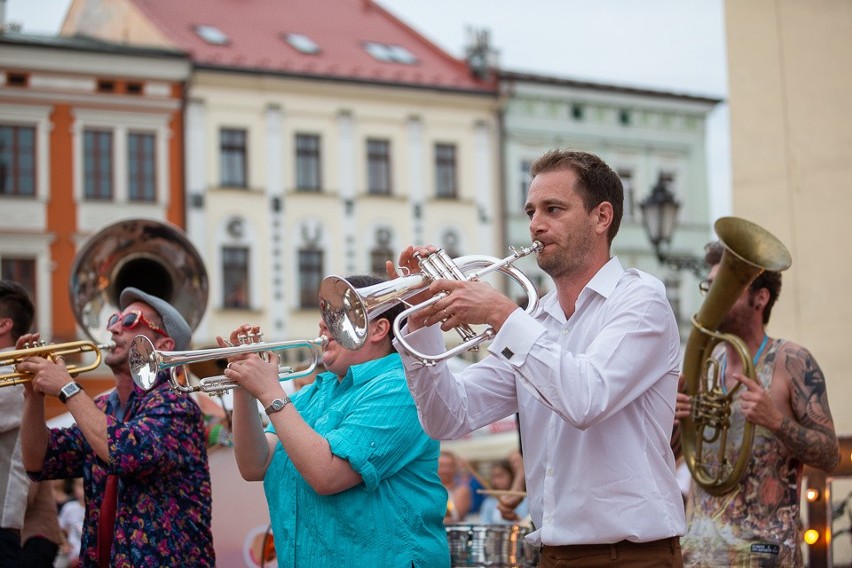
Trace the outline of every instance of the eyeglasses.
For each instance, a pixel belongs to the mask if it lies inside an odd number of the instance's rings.
[[[699,282],[699,290],[702,295],[706,295],[709,291],[713,283],[714,280],[706,279]]]
[[[111,328],[120,321],[123,328],[132,329],[136,327],[140,321],[152,330],[168,338],[168,334],[161,328],[146,318],[140,310],[132,310],[124,314],[115,313],[108,318],[107,329]]]

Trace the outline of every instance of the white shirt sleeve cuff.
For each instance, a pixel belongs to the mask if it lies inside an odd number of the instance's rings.
[[[546,332],[546,328],[539,322],[520,308],[512,312],[488,347],[489,352],[499,359],[507,361],[514,366],[521,366],[531,349]]]

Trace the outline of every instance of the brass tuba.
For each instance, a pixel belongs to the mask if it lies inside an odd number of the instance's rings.
[[[85,332],[98,343],[106,343],[112,339],[106,328],[108,318],[119,309],[120,293],[127,287],[134,287],[167,301],[185,318],[191,329],[195,329],[203,316],[208,298],[208,277],[203,261],[195,248],[180,228],[166,222],[150,219],[126,219],[106,226],[90,237],[75,257],[72,267],[69,291],[72,308],[78,323]]]
[[[737,446],[729,438],[732,397],[741,384],[726,392],[718,364],[712,356],[715,347],[722,342],[728,342],[733,346],[743,364],[744,375],[755,380],[755,372],[751,357],[742,339],[732,334],[717,333],[717,329],[730,309],[755,278],[765,270],[782,271],[790,266],[791,258],[787,249],[775,236],[757,225],[737,217],[722,217],[714,225],[715,231],[725,248],[713,283],[699,311],[692,319],[693,326],[685,349],[683,368],[686,394],[692,398],[691,416],[681,419],[681,437],[684,457],[695,482],[710,494],[720,495],[732,490],[743,474],[751,454],[754,432],[752,423],[745,421],[742,438]],[[729,441],[732,445],[733,454],[727,451]]]

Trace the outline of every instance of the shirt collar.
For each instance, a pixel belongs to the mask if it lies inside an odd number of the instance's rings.
[[[614,290],[625,271],[618,258],[614,256],[602,267],[599,270],[587,284],[584,289],[588,289],[598,293],[605,298],[609,297]]]
[[[388,369],[396,365],[401,365],[399,353],[393,352],[379,359],[375,359],[351,366],[343,380],[350,379],[354,385],[364,384],[382,374]],[[330,372],[326,372],[318,375],[317,380],[321,382],[327,380],[337,380],[337,376]]]
[[[622,265],[617,257],[612,257],[606,264],[602,266],[592,278],[584,287],[579,294],[576,305],[579,306],[582,301],[592,293],[596,293],[605,298],[611,295],[625,271]],[[559,303],[559,299],[555,291],[550,292],[541,299],[541,308],[547,313],[556,318],[563,323],[566,321],[564,313]]]

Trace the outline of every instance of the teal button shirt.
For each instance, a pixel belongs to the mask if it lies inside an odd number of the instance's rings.
[[[443,520],[448,496],[437,475],[438,442],[429,438],[420,426],[415,405],[406,385],[404,371],[398,354],[393,353],[383,358],[353,366],[341,382],[332,372],[319,375],[314,383],[303,388],[292,396],[294,406],[313,429],[328,440],[332,452],[350,463],[363,479],[363,483],[334,495],[318,495],[301,476],[278,442],[264,480],[264,488],[269,506],[278,564],[282,567],[313,568],[350,568],[365,566],[373,568],[448,568],[450,564],[449,550]]]

